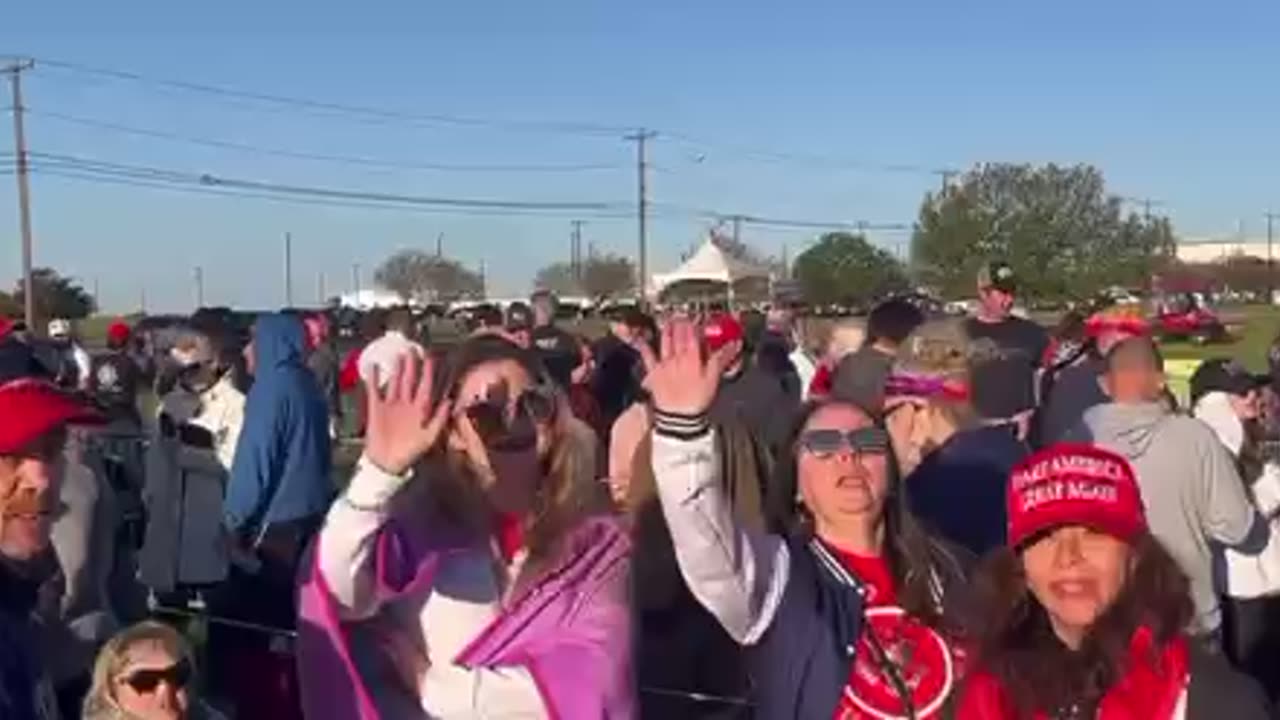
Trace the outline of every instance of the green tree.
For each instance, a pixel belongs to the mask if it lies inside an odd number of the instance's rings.
[[[550,290],[560,295],[585,295],[597,301],[626,295],[634,291],[636,274],[632,261],[628,257],[612,254],[590,256],[577,268],[566,262],[553,263],[541,269],[535,277],[535,287]]]
[[[540,269],[535,276],[534,283],[535,288],[551,291],[560,296],[575,296],[583,293],[577,270],[570,262],[557,262]]]
[[[812,246],[799,255],[794,261],[794,276],[805,298],[811,303],[818,305],[867,305],[886,295],[906,290],[910,287],[905,268],[891,253],[870,243],[864,236],[843,232],[832,232],[824,235]]]
[[[0,317],[16,318],[22,315],[24,309],[21,303],[17,302],[11,294],[6,292],[0,291]]]
[[[483,281],[481,277],[454,260],[418,250],[400,250],[382,263],[375,273],[375,281],[381,286],[401,296],[406,302],[410,300],[445,302],[483,294]]]
[[[977,268],[997,257],[1012,265],[1028,295],[1054,299],[1087,297],[1108,286],[1146,287],[1153,272],[1173,254],[1175,239],[1169,220],[1123,213],[1123,199],[1107,192],[1102,172],[1091,166],[991,164],[976,167],[942,192],[925,195],[912,244],[912,264],[921,281],[949,298],[972,296]]]
[[[80,319],[88,316],[96,310],[96,301],[91,294],[71,278],[61,276],[57,271],[50,268],[35,268],[32,272],[32,279],[35,313],[36,317],[44,320],[55,318]],[[23,283],[20,278],[11,299],[19,309],[25,306],[25,295]]]

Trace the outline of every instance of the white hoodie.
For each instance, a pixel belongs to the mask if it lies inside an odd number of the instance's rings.
[[[1252,484],[1251,493],[1258,510],[1270,522],[1271,532],[1265,550],[1256,556],[1243,555],[1229,548],[1224,549],[1226,569],[1227,595],[1234,598],[1247,599],[1280,594],[1280,517],[1276,516],[1280,508],[1280,466],[1269,460],[1264,466],[1261,474]],[[1198,400],[1193,411],[1195,417],[1209,426],[1233,457],[1238,457],[1244,444],[1244,426],[1231,407],[1229,395],[1222,392],[1210,392]]]

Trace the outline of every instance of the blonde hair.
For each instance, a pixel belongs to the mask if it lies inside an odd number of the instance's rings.
[[[861,348],[867,337],[866,325],[862,320],[854,319],[845,319],[831,327],[826,349],[826,355],[833,360],[837,360]]]
[[[997,353],[996,347],[987,340],[970,340],[960,320],[948,319],[927,322],[915,330],[902,345],[896,359],[894,372],[929,376],[948,381],[959,382],[970,388],[971,369],[975,364],[990,361]],[[976,417],[971,404],[967,401],[936,397],[926,401],[958,427],[966,427],[972,424]]]
[[[130,716],[120,707],[115,695],[114,685],[120,674],[128,664],[130,650],[143,643],[155,643],[161,645],[177,662],[186,661],[195,670],[194,660],[189,645],[180,633],[171,626],[157,621],[147,620],[134,625],[116,634],[106,643],[97,656],[93,667],[91,686],[84,703],[83,720],[123,720]]]

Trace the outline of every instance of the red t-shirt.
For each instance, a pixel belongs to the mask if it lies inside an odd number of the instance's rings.
[[[954,689],[962,656],[936,631],[911,618],[898,606],[893,573],[884,557],[858,555],[833,547],[836,557],[865,585],[867,606],[864,612],[863,633],[857,644],[851,675],[835,714],[835,720],[878,720],[907,717],[907,710],[886,666],[891,663],[904,684],[910,691],[916,719],[926,720],[939,718],[948,696]],[[870,641],[872,632],[877,642]]]
[[[816,370],[810,382],[809,391],[810,396],[817,397],[825,397],[831,394],[833,389],[834,375],[832,368],[828,363],[822,363]]]

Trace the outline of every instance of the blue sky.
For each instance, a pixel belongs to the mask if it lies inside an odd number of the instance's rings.
[[[822,221],[912,222],[923,193],[940,182],[929,168],[963,168],[982,161],[1089,162],[1102,167],[1114,192],[1158,199],[1185,237],[1261,230],[1264,210],[1280,206],[1280,92],[1273,81],[1280,64],[1280,3],[1236,2],[860,2],[675,1],[411,2],[258,1],[102,3],[15,2],[0,29],[0,51],[169,79],[422,115],[443,114],[512,123],[569,122],[665,131],[653,144],[652,200],[677,206]],[[537,132],[503,127],[369,121],[167,89],[39,65],[25,79],[31,151],[254,180],[427,196],[633,203],[635,196],[634,146],[614,135]],[[204,269],[206,301],[263,307],[283,302],[281,235],[293,232],[296,301],[314,301],[321,273],[329,294],[350,289],[353,262],[361,264],[366,287],[375,264],[398,247],[431,247],[443,232],[446,252],[474,266],[484,261],[495,292],[524,293],[536,268],[567,255],[570,213],[546,217],[490,217],[295,205],[94,183],[38,174],[32,180],[38,262],[98,285],[107,310],[133,310],[145,288],[150,309],[190,310],[193,267]],[[402,164],[605,165],[604,169],[568,172],[450,172],[378,168],[217,149],[77,125],[59,116],[295,152],[374,157]],[[707,226],[706,221],[668,210],[651,225],[650,266],[669,268]],[[16,278],[19,266],[14,178],[0,173],[0,278]],[[631,218],[589,219],[583,235],[601,251],[634,253],[637,231]],[[744,238],[765,252],[798,251],[811,232],[747,228]],[[896,248],[906,235],[880,232],[873,239]],[[0,153],[10,151],[7,125],[0,134]]]

